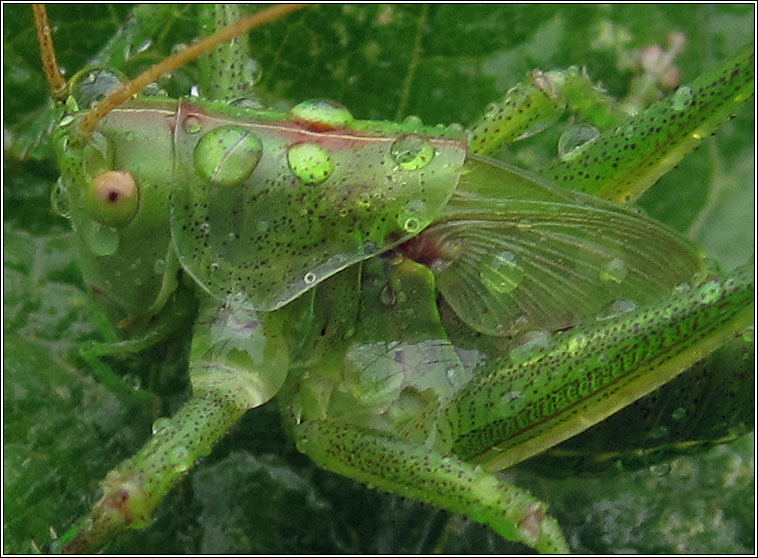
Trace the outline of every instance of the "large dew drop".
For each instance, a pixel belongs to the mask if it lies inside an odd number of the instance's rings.
[[[300,103],[291,109],[290,114],[297,120],[309,127],[321,130],[326,130],[344,127],[355,119],[346,107],[333,102],[322,100],[308,100]]]
[[[191,457],[187,448],[183,446],[176,446],[170,451],[169,458],[173,467],[176,472],[182,473],[188,470],[192,467],[193,461],[192,457]]]
[[[154,421],[152,426],[152,430],[153,436],[164,430],[171,425],[171,420],[166,417],[160,417]]]
[[[552,338],[549,332],[545,330],[533,330],[525,334],[518,340],[517,345],[512,348],[509,353],[512,362],[517,365],[524,364],[535,359],[552,346]]]
[[[626,278],[628,271],[627,267],[623,261],[618,258],[614,258],[605,264],[598,274],[601,281],[607,282],[620,283]]]
[[[93,221],[85,229],[84,239],[89,249],[97,256],[108,256],[113,254],[118,250],[120,239],[118,231],[114,228]]]
[[[184,120],[182,124],[183,129],[188,133],[193,134],[198,132],[202,129],[202,125],[200,120],[197,116],[189,115]]]
[[[260,81],[263,72],[262,67],[255,59],[250,59],[245,63],[243,64],[242,71],[242,79],[247,83],[251,85],[255,85]]]
[[[484,262],[480,272],[480,279],[486,288],[497,293],[507,294],[513,291],[521,284],[525,273],[523,268],[517,264],[516,257],[512,252],[504,251],[495,255],[488,261]]]
[[[62,177],[59,177],[54,186],[51,192],[51,205],[54,212],[60,216],[67,219],[70,218],[70,210],[69,195],[67,187]]]
[[[414,134],[409,134],[398,137],[392,144],[390,150],[390,155],[401,170],[415,170],[420,169],[428,165],[434,157],[435,152],[432,143],[427,139],[421,136]]]
[[[229,125],[216,128],[210,131],[201,138],[195,147],[194,152],[195,167],[199,174],[211,183],[220,186],[235,186],[247,179],[257,166],[262,156],[262,143],[256,135],[241,126]]]
[[[694,97],[693,92],[691,88],[686,86],[682,86],[674,94],[672,98],[672,106],[673,110],[677,111],[681,111],[688,107],[692,102]]]
[[[574,126],[565,131],[561,136],[558,143],[558,153],[562,160],[566,160],[579,153],[577,149],[586,144],[599,135],[599,131],[595,127],[583,124]]]
[[[329,153],[319,145],[314,143],[305,142],[291,146],[288,151],[287,158],[289,166],[292,171],[304,184],[315,185],[322,183],[330,177],[334,171],[334,163]]]
[[[126,80],[121,75],[110,70],[106,70],[101,68],[88,68],[77,73],[71,80],[69,84],[69,90],[71,95],[76,101],[79,110],[87,110],[91,108],[108,95],[121,87]]]

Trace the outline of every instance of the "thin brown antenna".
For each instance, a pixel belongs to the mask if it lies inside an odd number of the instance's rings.
[[[68,85],[58,65],[50,26],[48,20],[46,10],[44,4],[33,4],[32,6],[42,62],[46,77],[50,87],[51,93],[54,99],[61,101],[65,99],[68,93]]]
[[[275,20],[294,11],[307,7],[307,4],[285,4],[271,7],[241,19],[235,23],[222,29],[210,36],[196,42],[177,53],[163,60],[120,88],[112,92],[94,107],[81,121],[78,128],[80,136],[85,139],[91,135],[99,121],[110,112],[135,95],[139,93],[161,76],[185,64],[217,46],[238,36],[254,28]]]

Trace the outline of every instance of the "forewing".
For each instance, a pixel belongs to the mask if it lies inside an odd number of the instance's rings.
[[[527,173],[484,158],[467,161],[458,190],[440,219],[411,243],[425,245],[427,253],[421,258],[434,270],[440,292],[462,320],[472,327],[489,335],[513,335],[526,330],[543,329],[554,330],[569,327],[590,316],[602,317],[662,298],[703,270],[704,262],[696,247],[681,236],[632,208],[557,189]]]

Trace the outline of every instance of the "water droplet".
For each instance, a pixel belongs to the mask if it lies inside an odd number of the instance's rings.
[[[420,169],[428,165],[434,157],[435,152],[432,143],[425,137],[414,134],[409,134],[398,137],[391,146],[390,151],[390,155],[400,168],[404,170],[415,170]]]
[[[170,426],[171,422],[170,418],[164,417],[160,417],[153,422],[152,429],[152,434],[155,435]]]
[[[403,124],[414,127],[423,127],[423,122],[421,118],[415,115],[409,115],[403,120]]]
[[[396,217],[396,221],[407,233],[414,234],[422,230],[429,223],[427,205],[422,199],[414,199],[405,204]]]
[[[547,349],[552,345],[552,337],[548,331],[544,330],[534,330],[526,333],[521,336],[518,341],[518,345],[513,347],[509,353],[512,362],[517,365],[532,362]]]
[[[96,256],[108,256],[114,254],[118,249],[120,239],[118,231],[114,228],[103,225],[93,220],[89,225],[84,227],[85,233],[84,235],[87,246]]]
[[[583,124],[570,127],[561,136],[558,143],[558,153],[561,158],[565,160],[571,158],[572,154],[576,156],[579,152],[578,149],[599,135],[599,131],[595,127]]]
[[[269,225],[268,221],[264,220],[259,220],[256,224],[256,229],[260,232],[264,232],[268,230],[269,226]]]
[[[59,538],[59,536],[55,530],[51,525],[48,529],[49,540],[47,551],[51,553],[56,554],[61,553],[63,547]]]
[[[177,446],[170,451],[169,457],[176,472],[184,472],[190,469],[192,465],[192,460],[186,447],[182,446]]]
[[[672,106],[673,110],[677,111],[681,111],[688,107],[692,103],[693,97],[693,92],[691,88],[687,86],[679,87],[672,97]]]
[[[480,278],[485,287],[490,290],[497,293],[509,293],[516,289],[521,283],[524,277],[525,273],[524,269],[518,265],[516,255],[509,251],[504,251],[494,255],[489,261],[484,261],[480,273]]]
[[[672,294],[676,295],[683,294],[691,290],[692,286],[688,283],[684,282],[684,283],[677,284],[672,290]]]
[[[308,100],[300,103],[291,109],[290,113],[296,120],[309,127],[322,131],[344,127],[355,119],[346,107],[334,102],[325,100]]]
[[[513,402],[524,398],[523,392],[519,390],[512,390],[507,392],[502,396],[501,401],[502,404],[508,405]]]
[[[177,43],[172,47],[171,52],[172,54],[176,54],[187,48],[187,44],[183,43],[179,42],[181,43]]]
[[[136,374],[132,373],[128,373],[123,376],[123,380],[125,384],[135,391],[139,390],[141,387],[141,381],[140,377]]]
[[[260,81],[263,72],[262,67],[255,59],[249,59],[243,64],[242,71],[242,78],[248,85],[254,85]]]
[[[394,251],[389,254],[389,258],[388,260],[390,265],[397,266],[403,263],[405,259],[405,258],[401,253]]]
[[[194,151],[194,157],[195,167],[201,176],[213,184],[220,186],[235,186],[247,179],[257,166],[263,153],[261,140],[255,134],[241,126],[231,125],[217,127],[206,134],[198,141]]]
[[[355,326],[351,325],[350,327],[346,328],[342,338],[346,340],[351,338],[355,335],[356,331],[356,330]]]
[[[307,272],[309,273],[306,273],[303,279],[306,285],[311,285],[315,283],[317,278],[316,274],[312,272]]]
[[[220,265],[216,262],[211,262],[208,266],[209,272],[214,273],[218,272]]]
[[[753,343],[755,338],[754,333],[754,326],[750,326],[743,330],[742,333],[742,339],[747,343]]]
[[[86,110],[92,107],[110,93],[121,87],[124,82],[121,75],[113,71],[100,68],[89,68],[82,71],[73,76],[69,84],[70,95],[74,98],[80,110]]]
[[[152,83],[145,87],[145,88],[141,94],[142,96],[155,97],[168,97],[168,93],[163,89],[156,83]]]
[[[621,283],[626,277],[628,271],[624,261],[619,258],[614,258],[605,264],[598,274],[601,281],[608,282]]]
[[[148,39],[147,39],[135,49],[136,54],[137,53],[141,53],[147,50],[152,44],[152,40]]]
[[[409,233],[415,233],[421,230],[421,226],[420,222],[417,218],[413,217],[409,217],[404,221],[402,226],[405,231]]]
[[[318,144],[307,142],[292,145],[288,150],[287,157],[288,163],[292,171],[304,184],[315,185],[322,183],[330,177],[334,170],[334,163],[329,153]]]
[[[265,109],[265,105],[259,100],[255,98],[247,97],[241,97],[230,102],[231,106],[237,107],[245,109],[252,109],[256,110]]]
[[[59,177],[54,186],[51,192],[51,205],[54,212],[60,216],[66,218],[70,218],[70,210],[68,190],[62,177]]]
[[[381,303],[388,307],[392,307],[396,301],[395,291],[391,288],[389,284],[385,284],[380,293],[380,299]]]
[[[609,310],[609,315],[613,316],[634,310],[637,308],[637,304],[632,301],[624,299],[620,299],[613,302]]]
[[[671,415],[672,419],[673,419],[678,421],[683,419],[686,417],[687,413],[686,409],[682,407],[679,407],[673,411]]]
[[[154,273],[158,275],[162,275],[165,272],[166,268],[166,264],[165,260],[159,258],[154,261],[153,268]]]
[[[192,115],[188,115],[184,120],[182,124],[183,129],[188,133],[192,134],[196,133],[201,130],[202,126],[200,119],[196,116]]]
[[[485,109],[485,113],[484,117],[488,119],[495,119],[502,111],[501,107],[498,103],[492,102],[486,105]],[[514,89],[513,87],[506,92],[506,96],[510,95]]]

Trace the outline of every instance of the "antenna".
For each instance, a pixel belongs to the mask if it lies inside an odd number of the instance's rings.
[[[307,4],[284,4],[271,7],[241,19],[207,37],[196,42],[177,53],[156,64],[129,82],[112,92],[87,113],[78,125],[79,139],[85,140],[91,136],[99,121],[110,112],[135,95],[139,93],[161,76],[181,66],[214,48],[252,29],[280,18],[290,13],[308,6]],[[34,4],[35,22],[42,55],[42,60],[53,97],[57,100],[65,100],[67,93],[67,84],[58,67],[49,26],[44,5]]]
[[[48,21],[45,4],[33,4],[32,6],[42,62],[45,73],[53,98],[58,101],[64,100],[68,94],[68,85],[58,64],[50,26]]]

